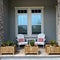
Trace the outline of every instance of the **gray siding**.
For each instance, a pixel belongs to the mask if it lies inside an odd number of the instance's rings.
[[[57,0],[9,0],[9,10],[10,14],[9,12],[10,19],[9,17],[10,21],[10,38],[11,40],[15,40],[16,36],[15,38],[15,7],[25,7],[23,6],[27,7],[31,6],[29,7],[33,6],[37,6],[35,7],[40,6],[44,6],[44,32],[46,35],[46,37],[47,41],[46,39],[47,42],[52,39],[56,39],[56,8],[55,7],[57,3]]]
[[[56,40],[56,12],[55,8],[56,10],[55,6],[53,7],[46,7],[45,10],[44,16],[45,14],[44,19],[44,30],[46,35],[47,41],[48,42],[50,40]]]
[[[0,0],[0,44],[2,39],[3,40],[4,39],[4,35],[3,30],[4,32],[3,25],[3,0]]]
[[[4,32],[5,30],[4,35],[4,39],[7,40],[9,39],[9,34],[10,36],[9,31],[10,33],[9,28],[10,28],[9,25],[8,12],[8,0],[3,0],[3,14],[4,26]]]
[[[7,27],[8,23],[7,25],[8,21],[8,6],[7,8],[8,4],[8,0],[0,0],[0,40],[4,40],[7,39],[8,35],[8,29]]]

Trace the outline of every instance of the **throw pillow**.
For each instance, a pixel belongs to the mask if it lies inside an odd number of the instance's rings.
[[[19,42],[24,42],[24,40],[25,39],[21,38],[20,37]]]
[[[39,42],[43,42],[43,38],[39,38],[38,41]]]

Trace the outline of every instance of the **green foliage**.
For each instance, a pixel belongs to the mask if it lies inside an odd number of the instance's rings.
[[[13,41],[9,40],[6,41],[8,42],[6,42],[8,46],[14,45]]]
[[[34,40],[31,40],[30,43],[31,46],[34,46]]]
[[[6,46],[6,42],[4,41],[2,41],[2,46]]]
[[[56,41],[55,40],[51,40],[50,42],[51,46],[55,46],[56,45]]]
[[[7,41],[2,41],[2,46],[10,46],[14,45],[14,42],[10,40],[5,40]]]

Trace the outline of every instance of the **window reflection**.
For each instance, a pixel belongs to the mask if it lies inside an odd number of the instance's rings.
[[[42,21],[41,13],[37,14],[31,14],[32,24],[33,25],[41,25],[41,19]]]

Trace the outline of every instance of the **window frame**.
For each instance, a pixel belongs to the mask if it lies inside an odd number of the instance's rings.
[[[42,10],[40,9],[33,9],[35,8],[31,9],[32,10]],[[36,14],[41,14],[39,13],[30,13],[35,15]],[[31,22],[31,30],[32,30],[32,25],[33,27],[32,23],[32,19]],[[41,25],[42,26],[42,22],[41,20],[41,24],[37,24],[37,25]],[[34,35],[32,31],[31,31],[31,34]],[[42,31],[42,27],[41,28],[41,33]],[[42,18],[42,13],[41,16]],[[38,34],[38,33],[37,32],[37,34]]]
[[[35,37],[36,35],[36,38],[38,34],[32,34],[32,30],[31,17],[31,10],[34,9],[40,9],[42,14],[42,23],[41,27],[42,25],[41,29],[41,33],[44,33],[44,7],[15,7],[15,35],[19,34],[18,33],[18,29],[17,18],[17,10],[21,9],[19,10],[25,10],[26,8],[27,11],[28,19],[27,23],[28,21],[27,25],[28,23],[27,30],[27,34],[23,34],[26,36],[31,36]],[[29,12],[28,13],[28,11],[29,11]],[[31,28],[30,29],[30,27],[31,27]]]
[[[17,17],[18,17],[18,15],[23,15],[27,13],[17,13]],[[26,26],[28,26],[28,21],[27,21],[27,25]],[[18,27],[18,22],[17,22],[17,27]],[[21,26],[23,26],[22,24]],[[19,29],[17,28],[17,30]],[[18,34],[18,31],[17,31]],[[27,29],[29,29],[27,28]],[[18,19],[18,18],[17,18]],[[18,21],[18,20],[17,21]]]

